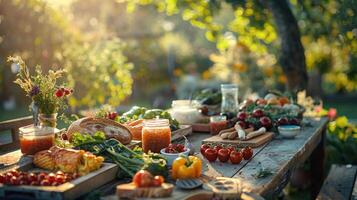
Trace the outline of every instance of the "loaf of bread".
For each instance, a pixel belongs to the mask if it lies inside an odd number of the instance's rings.
[[[98,131],[101,131],[105,133],[107,139],[112,138],[114,138],[121,142],[121,143],[125,145],[130,143],[132,139],[132,135],[129,129],[121,124],[109,119],[102,118],[86,117],[84,118],[79,119],[72,123],[68,129],[67,134],[69,141],[72,141],[72,137],[74,133],[78,132],[80,133],[84,133],[93,134]]]

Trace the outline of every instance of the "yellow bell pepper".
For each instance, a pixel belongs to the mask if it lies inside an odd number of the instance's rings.
[[[172,178],[175,179],[187,179],[198,178],[201,174],[202,166],[202,162],[199,157],[193,156],[189,156],[187,157],[183,156],[179,156],[179,157],[175,159],[172,165]]]

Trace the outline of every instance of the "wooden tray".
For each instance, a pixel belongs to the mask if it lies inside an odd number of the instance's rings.
[[[244,147],[249,146],[253,148],[259,147],[260,146],[268,142],[273,138],[274,134],[275,133],[269,132],[268,132],[264,134],[246,141],[238,140],[223,140],[221,137],[217,136],[213,136],[209,138],[203,140],[202,143],[221,144],[230,144],[237,147]]]
[[[118,168],[116,164],[108,163],[104,163],[101,168],[95,171],[71,181],[58,186],[9,186],[0,184],[0,199],[3,199],[4,197],[18,199],[32,199],[47,200],[49,199],[54,200],[75,199],[112,180],[116,178],[116,175]],[[36,168],[30,161],[25,164],[14,168],[23,171],[47,171],[42,169]],[[1,170],[1,173],[5,171],[6,170]]]
[[[116,195],[117,193],[118,198],[134,199],[137,198],[159,198],[168,197],[172,194],[174,187],[174,185],[169,183],[164,183],[159,187],[150,187],[140,188],[136,187],[133,183],[130,183],[126,184],[122,184],[117,186]]]

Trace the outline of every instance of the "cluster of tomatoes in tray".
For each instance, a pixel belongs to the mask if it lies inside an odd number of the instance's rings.
[[[21,185],[42,186],[57,186],[75,179],[79,177],[80,176],[76,173],[65,173],[61,171],[57,171],[56,173],[38,172],[26,172],[20,171],[13,169],[0,175],[0,182],[1,184],[10,185]]]
[[[248,160],[252,158],[253,154],[253,149],[250,147],[245,147],[239,150],[236,148],[230,145],[225,147],[221,145],[217,145],[213,146],[208,144],[202,144],[200,148],[201,153],[208,161],[213,162],[217,160],[217,157],[220,162],[225,163],[229,161],[233,164],[239,164],[244,158],[244,160]]]

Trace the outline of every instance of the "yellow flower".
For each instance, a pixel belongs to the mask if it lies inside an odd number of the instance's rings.
[[[348,118],[345,116],[341,116],[343,117],[339,117],[336,119],[336,123],[337,127],[342,128],[346,127],[348,124]]]

